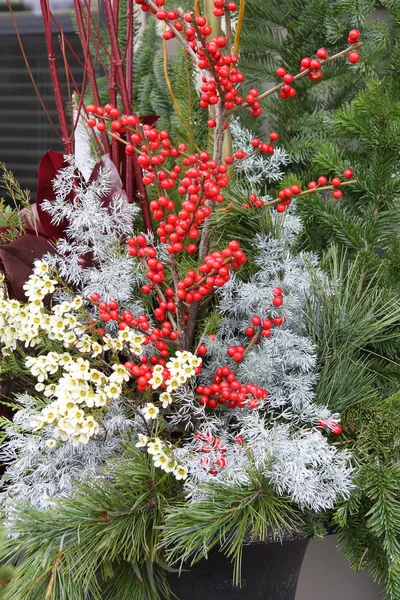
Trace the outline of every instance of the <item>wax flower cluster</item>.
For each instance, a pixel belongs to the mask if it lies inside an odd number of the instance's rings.
[[[173,473],[173,474],[177,480],[185,480],[188,475],[187,467],[178,463],[175,458],[172,449],[172,444],[163,442],[159,437],[152,438],[143,434],[138,434],[138,442],[136,443],[136,447],[141,448],[146,448],[147,453],[151,456],[154,463],[154,466],[160,468],[167,473]]]
[[[51,426],[53,438],[48,439],[46,443],[50,447],[56,446],[56,439],[70,442],[74,445],[87,444],[89,440],[99,429],[99,423],[96,419],[96,414],[112,400],[120,398],[123,383],[129,380],[129,373],[123,365],[117,364],[112,366],[113,373],[108,377],[97,369],[91,368],[89,361],[81,357],[75,358],[68,353],[60,354],[53,352],[43,356],[27,358],[26,365],[39,382],[35,387],[36,391],[43,392],[44,396],[55,399],[31,422],[35,432],[46,426]],[[57,373],[60,368],[62,372],[56,383],[44,384],[49,375]]]
[[[49,269],[47,263],[41,261],[37,261],[32,275],[24,286],[24,290],[29,302],[24,304],[15,299],[8,299],[4,284],[0,290],[0,343],[3,355],[10,355],[17,347],[18,342],[23,342],[26,348],[36,346],[40,341],[42,336],[46,335],[51,340],[63,341],[66,348],[70,347],[84,331],[77,318],[73,313],[81,308],[84,302],[78,295],[70,302],[64,302],[56,306],[50,311],[45,308],[43,300],[48,294],[52,294],[56,290],[57,281],[51,278],[48,273]],[[4,282],[4,275],[1,275],[1,282]]]

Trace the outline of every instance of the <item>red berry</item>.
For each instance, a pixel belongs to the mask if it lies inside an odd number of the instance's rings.
[[[258,316],[253,316],[252,321],[251,321],[254,326],[259,326],[261,323],[261,318]]]
[[[343,177],[346,179],[350,179],[352,178],[354,174],[352,170],[350,169],[346,169],[343,174]]]
[[[359,61],[360,57],[359,53],[355,51],[349,54],[348,59],[350,63],[355,64]]]
[[[308,187],[307,185],[308,189],[313,189],[317,187],[318,187],[318,183],[315,181],[311,181],[310,183],[309,181]]]
[[[335,424],[331,424],[330,428],[333,434],[336,435],[340,435],[342,432],[342,426],[338,423],[333,423]]]
[[[239,244],[236,240],[233,240],[229,242],[228,247],[231,250],[235,252],[236,252],[240,249],[240,245]]]
[[[319,59],[326,59],[328,55],[328,53],[326,49],[324,48],[319,48],[316,53]]]
[[[281,204],[277,204],[276,207],[277,212],[282,213],[286,210],[286,206],[284,204],[280,203]]]
[[[235,352],[232,357],[232,359],[236,362],[240,362],[243,358],[243,354],[240,352]]]
[[[273,141],[277,141],[279,138],[279,134],[276,132],[271,132],[270,135],[270,140]]]
[[[283,302],[283,300],[282,296],[277,296],[273,298],[273,302],[274,306],[278,307],[282,306]]]
[[[283,293],[283,291],[281,287],[275,287],[272,291],[273,295],[276,296],[281,296]]]
[[[320,69],[321,64],[319,60],[317,59],[312,59],[310,63],[310,67],[312,70],[316,70]]]
[[[359,41],[361,35],[359,30],[357,29],[353,29],[349,32],[348,37],[348,42],[352,44],[353,44]]]
[[[206,345],[202,344],[198,347],[197,352],[197,354],[200,356],[204,356],[207,352],[208,350]]]
[[[324,186],[326,185],[328,181],[326,177],[324,176],[320,176],[322,177],[319,177],[317,181],[319,185]]]
[[[284,83],[289,84],[293,82],[294,78],[292,74],[287,73],[287,74],[284,75],[283,78]]]
[[[286,69],[282,68],[284,67],[279,67],[276,71],[276,75],[279,77],[283,78],[286,73]]]
[[[340,199],[343,195],[343,192],[341,190],[337,189],[335,189],[332,193],[332,197],[336,199]]]
[[[97,302],[100,298],[100,294],[99,294],[96,292],[95,292],[90,295],[90,299],[94,301],[95,302]]]
[[[332,186],[337,187],[339,187],[341,184],[341,179],[338,177],[333,177],[331,181]]]

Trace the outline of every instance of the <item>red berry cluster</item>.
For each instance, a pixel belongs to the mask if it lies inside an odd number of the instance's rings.
[[[333,177],[329,183],[335,188],[332,192],[332,197],[336,199],[340,199],[343,194],[342,190],[338,189],[342,185],[342,180],[338,177]],[[326,186],[328,183],[328,179],[324,176],[320,176],[317,181],[313,181],[309,182],[308,187],[309,190],[317,188],[320,186]],[[352,178],[354,174],[351,169],[346,169],[343,173],[343,177],[348,180]]]
[[[230,12],[234,12],[237,8],[237,4],[234,2],[230,1],[226,2],[223,0],[214,0],[213,4],[214,4],[213,14],[218,17],[222,17],[224,13],[224,8]]]
[[[349,32],[348,39],[348,43],[352,44],[356,44],[359,40],[361,35],[359,30],[357,29],[353,29]],[[355,64],[359,61],[360,56],[358,52],[354,51],[348,55],[348,59],[350,63]]]
[[[325,61],[328,57],[328,51],[323,47],[318,49],[314,58],[308,57],[302,58],[300,62],[300,72],[302,73],[307,72],[307,76],[310,81],[317,81],[323,78],[323,73],[321,69],[322,64],[321,61]],[[284,67],[279,67],[276,71],[276,75],[283,80],[282,81],[280,96],[283,100],[284,99],[296,96],[296,91],[292,84],[295,80],[295,77],[290,73],[288,73]],[[360,32],[356,29],[354,29],[349,32],[348,41],[350,44],[354,44],[358,42],[360,38]],[[347,55],[348,60],[353,64],[358,62],[359,58],[358,52],[354,51]]]
[[[156,232],[162,242],[167,244],[167,252],[172,253],[178,253],[185,249],[190,254],[196,253],[198,247],[193,243],[199,236],[199,229],[203,224],[205,220],[211,213],[210,207],[205,204],[207,200],[214,202],[222,203],[225,199],[221,192],[229,182],[229,178],[226,165],[219,165],[211,159],[207,152],[203,152],[183,159],[183,163],[186,168],[182,173],[178,189],[179,194],[186,196],[178,214],[169,214],[160,224]],[[157,200],[151,202],[150,206],[155,220],[161,220],[165,215],[165,210],[173,210],[174,206],[173,202],[164,196],[160,196]],[[189,239],[189,243],[185,248],[184,243]]]
[[[108,103],[104,107],[93,104],[86,105],[86,112],[92,115],[87,122],[88,126],[92,128],[96,127],[100,131],[104,131],[108,128],[104,120],[110,120],[111,124],[110,126],[112,133],[119,135],[126,132],[126,127],[137,127],[140,123],[139,118],[134,115],[123,115],[121,118],[121,111],[112,104]]]
[[[256,207],[256,208],[260,208],[264,206],[264,202],[260,199],[254,194],[250,194],[249,197],[249,202],[245,202],[242,206],[247,209],[250,209]]]
[[[294,185],[283,189],[278,192],[278,196],[281,201],[276,207],[277,212],[283,213],[286,209],[291,203],[291,199],[301,193],[301,187],[296,184]]]
[[[222,442],[221,438],[213,436],[211,432],[203,433],[198,432],[195,435],[197,442],[195,449],[198,452],[204,454],[212,454],[212,457],[209,457],[200,459],[200,465],[212,475],[217,475],[220,469],[226,466],[227,462],[225,456],[227,451]]]
[[[327,431],[332,433],[335,435],[339,435],[341,434],[343,430],[341,425],[332,419],[324,420],[323,421],[322,419],[317,422],[317,426],[323,428]]]
[[[252,326],[247,327],[245,331],[246,335],[250,338],[251,342],[256,335],[256,343],[260,343],[261,336],[266,337],[270,337],[272,334],[272,327],[282,325],[284,319],[279,316],[273,317],[270,315],[266,318],[262,319],[260,316],[256,315],[252,317]],[[240,362],[243,360],[246,349],[243,345],[233,346],[234,345],[228,347],[227,351],[227,355],[232,358],[236,362]],[[273,300],[273,304],[276,308],[282,306],[283,302],[282,289],[279,287],[275,287],[273,291],[274,296]]]
[[[291,85],[294,81],[294,76],[286,71],[286,69],[280,66],[276,71],[276,75],[283,80],[281,87],[280,96],[283,100],[295,96],[296,92],[295,88]]]
[[[143,344],[147,345],[151,342],[159,352],[161,357],[166,358],[169,356],[168,351],[168,344],[161,340],[168,339],[172,341],[176,340],[178,336],[177,332],[173,330],[170,322],[165,320],[158,319],[161,323],[161,328],[152,328],[146,315],[142,314],[136,317],[129,310],[125,310],[120,314],[118,303],[114,300],[107,302],[100,301],[100,295],[95,291],[89,298],[98,305],[100,319],[104,322],[117,321],[119,329],[125,329],[129,327],[137,330],[145,336]],[[162,313],[158,313],[160,317]]]
[[[135,238],[129,238],[127,242],[129,249],[128,251],[131,256],[137,256],[143,259],[149,269],[145,276],[149,279],[151,283],[158,284],[162,283],[165,279],[164,268],[165,268],[164,264],[158,261],[156,249],[152,246],[148,246],[145,236],[140,234]],[[144,293],[148,293],[146,290]],[[172,308],[168,310],[174,310]]]
[[[205,257],[204,263],[199,266],[198,273],[194,270],[189,271],[184,279],[178,283],[178,290],[177,295],[180,300],[185,300],[188,305],[199,301],[205,296],[211,293],[215,287],[222,287],[230,278],[230,268],[237,269],[247,261],[246,257],[240,249],[239,244],[235,239],[228,244],[228,247],[221,251],[216,251]]]
[[[263,142],[258,138],[254,138],[252,141],[253,150],[251,154],[259,152],[265,154],[273,154],[275,150],[272,144],[273,143]],[[224,158],[224,162],[228,165],[232,165],[235,159],[238,161],[246,159],[249,155],[243,150],[238,149],[234,155],[226,155]],[[273,142],[278,140],[279,136],[277,132],[270,132],[270,141]]]
[[[202,405],[215,409],[219,405],[226,403],[229,408],[242,408],[246,407],[254,409],[259,407],[259,401],[267,398],[268,394],[267,391],[253,384],[242,385],[236,378],[236,376],[227,365],[217,369],[212,385],[208,386],[201,385],[196,388],[196,392],[201,396],[199,400]]]

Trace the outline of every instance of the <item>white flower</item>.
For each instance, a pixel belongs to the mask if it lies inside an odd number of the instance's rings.
[[[150,455],[154,455],[158,454],[162,451],[163,447],[163,445],[160,439],[159,438],[155,438],[153,442],[149,442],[147,446],[147,451]]]
[[[168,464],[169,459],[167,455],[163,453],[159,453],[161,454],[153,455],[153,458],[154,466],[157,467],[165,468]]]
[[[33,273],[36,275],[40,277],[40,276],[48,273],[49,269],[49,265],[44,261],[37,260],[34,262],[34,266]]]
[[[57,413],[54,409],[50,407],[47,407],[42,410],[42,417],[46,423],[52,423],[57,417]]]
[[[71,303],[72,306],[76,309],[77,309],[81,308],[83,304],[83,300],[80,296],[76,296]]]
[[[119,364],[116,364],[112,366],[114,373],[109,377],[109,381],[113,381],[119,383],[121,383],[129,381],[130,377],[130,373],[123,365]]]
[[[175,391],[181,386],[181,382],[178,378],[174,377],[167,381],[167,392],[170,392],[168,393]]]
[[[153,372],[153,375],[151,379],[149,381],[150,386],[151,384],[152,389],[156,390],[157,388],[161,386],[164,380],[163,379],[162,375],[161,375],[157,373],[155,375]]]
[[[168,393],[168,392],[165,392],[161,393],[159,398],[162,403],[162,407],[165,408],[166,408],[171,404],[173,400],[171,394]]]
[[[177,351],[176,354],[177,359],[179,360],[181,364],[185,363],[186,362],[193,356],[190,352],[186,351]]]
[[[148,403],[143,409],[143,413],[146,420],[149,420],[156,419],[158,414],[159,414],[159,409],[152,403]]]
[[[172,472],[174,471],[176,467],[176,463],[174,458],[172,457],[171,456],[168,460],[167,465],[166,463],[163,467],[163,470],[168,473]]]
[[[115,399],[116,399],[120,396],[121,392],[121,390],[120,386],[116,383],[109,383],[111,384],[104,386],[104,391],[108,398]]]
[[[181,465],[177,465],[174,470],[173,472],[176,479],[179,480],[184,480],[187,478],[188,474],[187,468],[185,466]]]
[[[49,448],[53,448],[57,445],[57,441],[54,439],[48,439],[46,442],[46,446]]]
[[[145,447],[148,443],[150,439],[149,437],[143,434],[138,434],[138,442],[136,443],[136,447],[138,448]]]

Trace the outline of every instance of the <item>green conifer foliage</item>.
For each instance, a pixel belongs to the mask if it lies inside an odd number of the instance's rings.
[[[247,0],[241,44],[240,65],[249,85],[262,85],[266,82],[278,82],[275,72],[280,65],[293,75],[299,72],[299,57],[314,56],[319,47],[329,47],[331,55],[342,48],[349,30],[354,27],[361,29],[364,44],[361,61],[356,67],[349,68],[345,61],[337,61],[325,68],[322,81],[311,85],[308,80],[299,81],[296,85],[297,96],[283,103],[279,98],[268,97],[263,104],[264,112],[269,128],[279,131],[280,141],[290,154],[300,173],[309,166],[309,162],[325,138],[324,121],[328,110],[339,107],[345,100],[352,99],[368,78],[375,74],[385,56],[388,43],[387,25],[376,18],[370,18],[376,4],[370,0],[356,2],[347,0]]]

